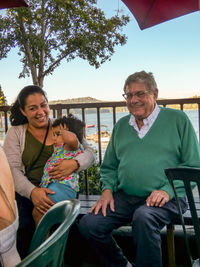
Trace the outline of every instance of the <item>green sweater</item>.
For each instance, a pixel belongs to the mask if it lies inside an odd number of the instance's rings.
[[[103,162],[101,166],[101,172],[102,190],[109,189],[113,191],[121,189],[126,193],[135,196],[146,197],[150,195],[153,190],[165,190],[172,199],[173,193],[163,169],[173,167],[195,167],[200,168],[200,149],[196,135],[192,125],[189,119],[184,112],[177,110],[161,107],[159,115],[146,135],[141,140],[138,136],[137,133],[133,127],[129,125],[130,115],[125,116],[118,121],[114,127],[111,139],[108,145]],[[176,181],[176,187],[179,198],[185,195],[183,187],[180,181]]]

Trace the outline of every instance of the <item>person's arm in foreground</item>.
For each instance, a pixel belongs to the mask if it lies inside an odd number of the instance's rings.
[[[1,189],[0,198],[1,207],[0,212],[0,218],[2,218],[10,224],[15,220],[16,216],[15,199],[14,186],[12,177],[10,169],[5,155],[2,148],[0,146],[0,164],[1,168],[0,175],[0,185]]]
[[[94,161],[95,157],[94,151],[86,141],[84,138],[82,143],[84,148],[84,152],[80,154],[73,159],[67,160],[63,160],[56,163],[55,162],[55,166],[49,171],[49,175],[53,178],[59,180],[61,180],[70,175],[73,171],[77,171],[79,172],[86,169],[90,167]]]
[[[0,213],[0,243],[3,245],[0,249],[0,265],[7,267],[13,267],[17,265],[21,260],[16,248],[16,234],[18,226],[18,222],[17,207],[15,204],[15,199],[14,186],[12,177],[8,162],[2,148],[0,146],[0,167],[1,165],[0,174],[0,206],[1,204]]]

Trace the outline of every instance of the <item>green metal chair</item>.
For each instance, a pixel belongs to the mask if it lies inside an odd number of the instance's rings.
[[[190,260],[189,266],[187,267],[196,266],[200,266],[200,212],[199,201],[196,200],[198,199],[199,200],[200,196],[200,169],[198,168],[167,168],[169,169],[165,169],[165,172],[171,185],[174,192],[174,195],[178,206],[180,217],[181,222],[183,230],[186,247]],[[184,217],[181,208],[177,194],[174,184],[176,183],[176,180],[182,181],[184,185],[185,190],[189,206],[191,215],[191,221],[193,225],[195,233],[196,247],[198,259],[194,260],[192,259],[192,255],[191,248],[189,244],[187,233],[185,225],[186,225]],[[195,189],[195,197],[194,194],[194,185],[197,185],[197,192]],[[194,204],[198,203],[198,205]]]
[[[33,267],[44,267],[48,265],[48,267],[59,267],[62,265],[66,244],[70,227],[72,225],[79,213],[80,207],[80,202],[76,199],[71,200],[67,200],[57,203],[51,208],[48,211],[43,217],[36,230],[32,239],[30,247],[30,254],[17,265],[17,267],[26,267],[24,266]],[[52,228],[57,227],[57,228],[51,235]]]

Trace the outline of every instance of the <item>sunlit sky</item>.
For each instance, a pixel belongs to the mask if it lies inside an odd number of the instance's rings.
[[[88,62],[77,58],[70,62],[63,61],[61,65],[55,70],[53,74],[45,78],[44,83],[44,89],[47,93],[49,100],[55,100],[90,96],[100,100],[113,101],[123,100],[122,96],[122,90],[124,82],[127,76],[137,71],[145,70],[153,72],[158,86],[160,98],[180,98],[191,97],[195,95],[200,95],[200,12],[198,11],[149,28],[141,31],[134,17],[122,1],[118,0],[98,0],[96,5],[104,10],[107,17],[114,15],[118,9],[122,9],[124,14],[129,14],[131,20],[127,26],[122,29],[128,38],[127,43],[123,46],[118,46],[110,61],[106,62],[98,69],[94,67],[90,66]],[[7,58],[0,61],[0,83],[9,104],[11,104],[20,90],[27,85],[32,84],[31,78],[17,79],[22,67],[16,49],[10,52]]]

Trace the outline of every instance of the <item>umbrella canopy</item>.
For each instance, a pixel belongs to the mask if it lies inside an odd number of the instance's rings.
[[[200,1],[198,0],[122,0],[127,6],[130,10],[136,19],[139,25],[140,29],[144,29],[155,25],[174,18],[184,15],[188,14],[195,11],[200,10]]]
[[[0,9],[7,8],[23,7],[28,7],[28,4],[23,0],[0,0]]]

